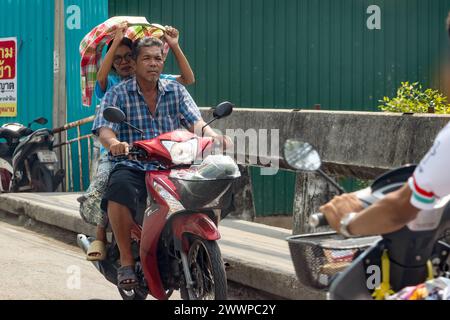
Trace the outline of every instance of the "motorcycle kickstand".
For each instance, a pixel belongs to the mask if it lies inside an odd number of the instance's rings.
[[[195,298],[195,296],[192,289],[194,284],[193,280],[192,279],[188,265],[187,256],[182,250],[180,253],[183,267],[183,271],[185,276],[186,283],[186,287],[189,295],[190,300],[194,300]]]

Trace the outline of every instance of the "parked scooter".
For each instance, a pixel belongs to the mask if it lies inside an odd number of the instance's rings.
[[[57,170],[56,165],[58,161],[56,154],[53,150],[54,136],[54,130],[43,128],[37,130],[22,138],[16,147],[14,151],[12,159],[13,175],[10,191],[15,192],[29,191],[36,192],[51,192],[55,191],[64,178],[65,174],[63,169]]]
[[[31,190],[32,191],[53,191],[53,180],[51,185],[47,182],[49,174],[45,175],[39,174],[41,154],[49,155],[47,150],[51,149],[51,145],[44,144],[44,142],[52,142],[53,140],[49,138],[52,134],[48,134],[49,137],[37,138],[43,135],[41,132],[49,132],[48,129],[41,129],[34,131],[30,128],[33,123],[44,125],[48,122],[46,118],[41,117],[34,120],[26,127],[19,123],[6,123],[0,129],[0,137],[7,141],[0,143],[0,192],[21,191]],[[53,164],[56,157],[56,153],[51,162]],[[44,163],[51,164],[48,160]]]
[[[440,200],[433,210],[420,211],[416,219],[400,230],[377,237],[346,238],[333,232],[294,236],[287,238],[298,279],[305,284],[317,289],[329,289],[328,294],[329,299],[337,300],[372,299],[383,299],[406,287],[415,286],[438,277],[450,278],[448,257],[450,252],[449,238],[450,224],[450,196]],[[390,193],[402,187],[415,170],[415,166],[408,165],[383,174],[374,181],[370,187],[357,192],[357,196],[365,206],[371,205]],[[310,144],[288,139],[284,146],[284,156],[288,164],[294,169],[304,171],[316,171],[320,169],[321,163],[319,154]],[[311,216],[310,225],[314,227],[322,226],[327,224],[323,214],[318,213]]]
[[[158,170],[146,172],[146,180],[148,194],[147,203],[143,203],[134,218],[135,223],[132,229],[132,247],[136,265],[135,271],[139,279],[137,288],[129,291],[118,288],[124,300],[143,300],[149,294],[158,299],[168,299],[174,290],[180,290],[181,298],[190,300],[211,299],[227,299],[227,287],[226,276],[220,250],[216,241],[220,238],[218,225],[222,212],[232,206],[232,182],[241,175],[237,166],[231,157],[220,155],[208,155],[200,164],[196,164],[204,153],[211,151],[214,146],[213,138],[199,137],[187,131],[177,130],[152,139],[133,143],[129,154],[137,160],[151,162],[157,166]],[[104,261],[92,262],[107,280],[117,285],[117,271],[120,266],[118,245],[113,238],[107,245],[107,256]],[[105,109],[104,116],[110,122],[125,123],[125,114],[119,109],[111,107]],[[213,121],[229,115],[233,107],[231,103],[225,101],[215,108]],[[80,233],[77,238],[79,246],[86,252],[93,240]]]

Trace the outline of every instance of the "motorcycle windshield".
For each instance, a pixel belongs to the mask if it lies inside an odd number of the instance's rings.
[[[189,181],[205,181],[224,180],[235,179],[240,177],[240,172],[238,167],[232,158],[228,156],[220,155],[209,155],[204,159],[200,165],[195,165],[191,166],[188,170],[175,170],[171,172],[170,177],[174,179]]]
[[[213,180],[195,181],[175,179],[171,179],[175,186],[180,197],[180,201],[184,208],[188,210],[209,209],[217,209],[227,207],[227,206],[231,200],[232,189],[231,187],[233,180],[227,180],[223,179],[219,180]]]

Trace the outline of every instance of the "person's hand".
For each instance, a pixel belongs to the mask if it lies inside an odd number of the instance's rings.
[[[119,143],[115,143],[110,146],[110,151],[113,156],[124,155],[128,155],[129,151],[129,144],[126,142],[117,142]]]
[[[344,194],[339,196],[335,196],[331,201],[324,205],[320,207],[319,211],[324,214],[330,226],[335,230],[339,232],[341,219],[351,212],[357,212],[362,211],[363,207],[359,199],[353,194]]]
[[[128,23],[126,22],[122,22],[117,28],[114,38],[114,41],[118,46],[124,37],[126,32],[126,31],[128,28]]]
[[[165,41],[167,42],[171,49],[172,48],[179,44],[179,31],[175,28],[171,26],[165,26],[166,30],[164,36]]]
[[[213,136],[214,144],[220,147],[223,147],[224,150],[232,148],[234,145],[230,137],[229,137],[225,135],[218,135],[214,137]]]

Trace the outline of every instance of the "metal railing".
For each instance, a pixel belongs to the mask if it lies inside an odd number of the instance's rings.
[[[76,143],[76,145],[78,156],[79,182],[79,187],[82,192],[84,190],[83,167],[83,149],[81,143],[83,140],[87,140],[88,165],[89,175],[90,179],[93,171],[93,167],[96,163],[99,155],[95,150],[99,148],[93,148],[96,143],[92,134],[81,135],[80,127],[83,125],[94,121],[95,115],[66,124],[59,128],[53,129],[53,133],[59,135],[59,141],[62,141],[63,132],[68,131],[68,130],[76,127],[77,137],[54,145],[53,148],[59,148],[59,157],[61,160],[62,166],[66,173],[65,182],[62,187],[62,192],[72,192],[75,190],[74,185],[74,179],[73,172],[74,167],[72,159],[74,143]],[[67,159],[63,163],[63,159]]]

